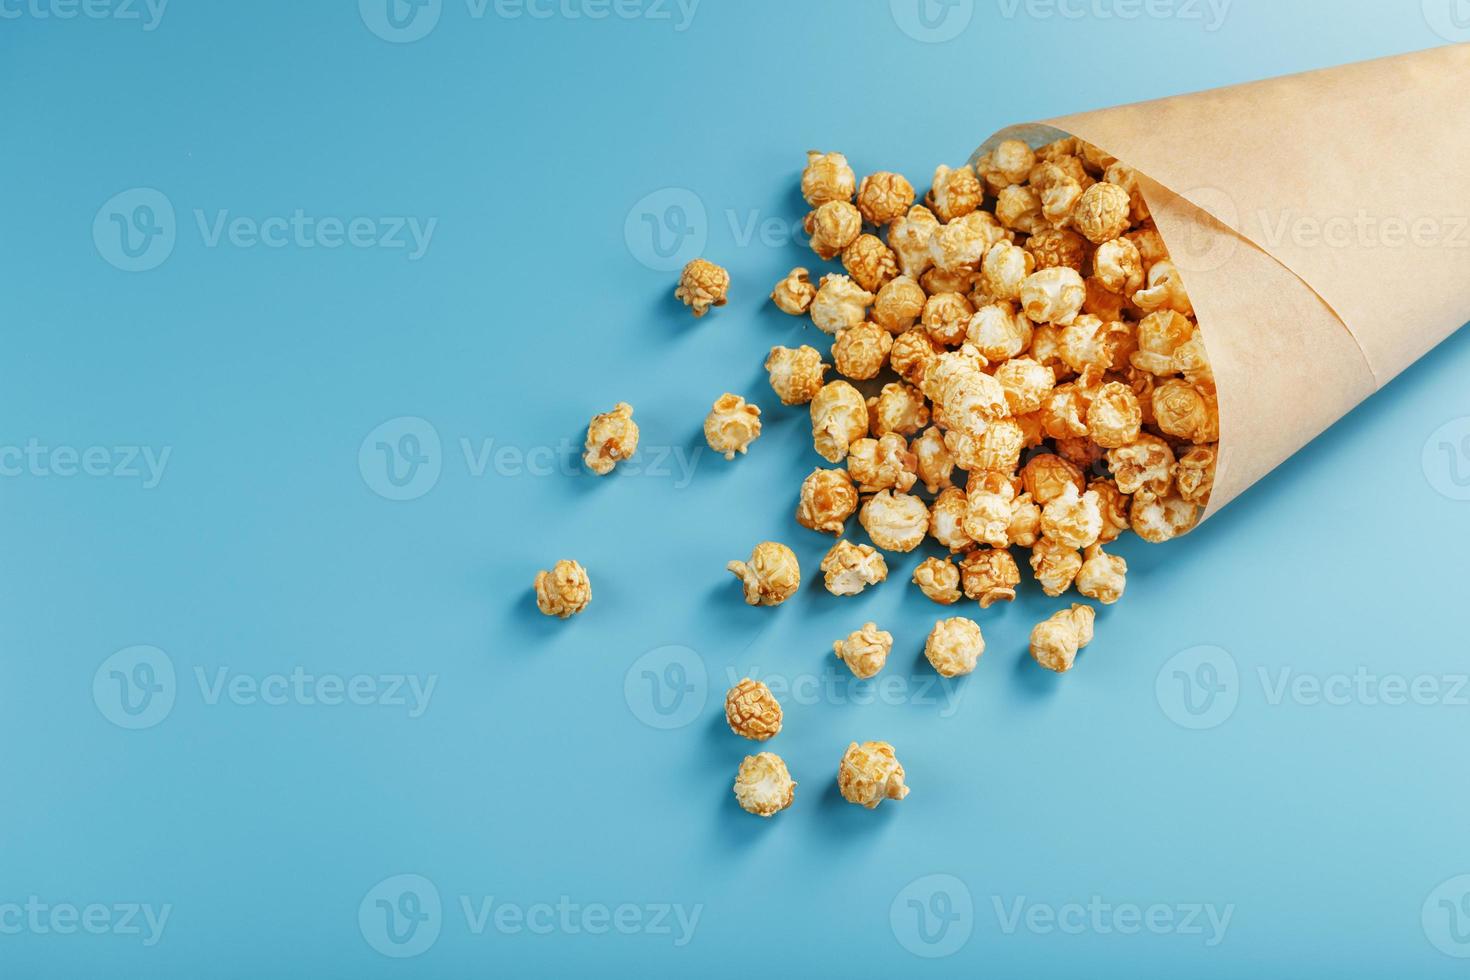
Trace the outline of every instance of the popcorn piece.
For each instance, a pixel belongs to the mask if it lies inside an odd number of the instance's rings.
[[[1060,673],[1071,669],[1078,651],[1092,640],[1095,612],[1091,607],[1083,604],[1073,604],[1070,609],[1059,611],[1033,628],[1030,640],[1030,652],[1038,664],[1050,670]]]
[[[841,256],[843,265],[854,280],[865,289],[876,292],[885,284],[899,275],[896,254],[876,236],[869,234],[861,234],[844,249]]]
[[[965,492],[957,487],[949,486],[940,492],[931,506],[929,532],[937,542],[955,552],[971,547],[975,542],[965,530],[964,525],[968,510],[968,502]]]
[[[1135,224],[1142,223],[1150,218],[1150,212],[1140,187],[1137,172],[1132,168],[1115,161],[1106,167],[1104,178],[1107,182],[1121,187],[1128,192],[1130,199],[1130,219]]]
[[[1048,596],[1059,596],[1072,585],[1082,565],[1082,556],[1077,550],[1043,536],[1034,545],[1030,560],[1033,574]]]
[[[1119,237],[1102,243],[1094,254],[1093,261],[1095,274],[1099,281],[1111,292],[1124,295],[1130,295],[1143,287],[1144,275],[1142,260],[1134,243],[1126,238]]]
[[[854,326],[840,329],[832,348],[832,355],[838,372],[854,380],[867,380],[876,376],[883,367],[893,343],[893,337],[880,326],[868,320]]]
[[[879,437],[894,432],[908,437],[929,423],[930,416],[928,405],[919,389],[911,385],[891,381],[883,387],[878,395],[868,400],[871,431]]]
[[[769,373],[770,385],[784,405],[808,404],[822,387],[824,374],[828,367],[822,361],[820,352],[812,347],[804,345],[795,349],[778,346],[772,348],[764,366]]]
[[[1134,243],[1139,252],[1146,272],[1157,262],[1168,259],[1169,255],[1168,251],[1159,232],[1153,227],[1147,227],[1130,232],[1124,236]]]
[[[1173,471],[1175,484],[1182,499],[1191,503],[1203,506],[1207,503],[1213,487],[1218,453],[1216,445],[1202,445],[1193,447],[1177,460]]]
[[[1008,542],[1012,545],[1027,547],[1033,546],[1040,535],[1040,527],[1042,511],[1041,506],[1035,502],[1030,493],[1023,493],[1011,503],[1011,519],[1007,529]]]
[[[1182,379],[1170,379],[1158,385],[1152,393],[1152,407],[1157,426],[1165,433],[1197,444],[1217,442],[1219,438],[1219,421],[1217,400],[1213,393],[1206,392]]]
[[[866,403],[858,389],[843,381],[834,381],[823,386],[813,398],[810,407],[814,445],[817,452],[830,462],[840,462],[846,457],[850,444],[866,435],[869,421]]]
[[[1171,310],[1185,316],[1194,316],[1194,311],[1178,270],[1172,261],[1161,259],[1150,266],[1146,274],[1146,286],[1133,294],[1133,302],[1144,311]]]
[[[1094,315],[1106,323],[1123,320],[1126,312],[1132,312],[1125,298],[1108,290],[1097,276],[1088,276],[1084,282],[1086,294],[1083,304],[1082,313]]]
[[[747,404],[742,397],[726,392],[715,401],[704,422],[704,432],[707,443],[712,450],[723,455],[728,460],[732,460],[737,453],[746,454],[749,445],[761,434],[760,410],[758,406]]]
[[[1149,314],[1139,324],[1137,330],[1137,350],[1129,357],[1132,366],[1155,375],[1171,375],[1176,372],[1175,352],[1191,338],[1195,328],[1186,317],[1173,311],[1166,310]]]
[[[1010,411],[1004,388],[993,376],[977,371],[955,373],[945,384],[937,400],[937,422],[974,437],[981,437],[992,423],[1008,416]]]
[[[803,196],[814,209],[831,201],[850,201],[856,191],[856,176],[843,154],[809,151],[801,182]]]
[[[1049,228],[1042,214],[1041,200],[1036,191],[1028,186],[1013,184],[1001,190],[997,196],[995,215],[1004,227],[1024,234],[1033,235]]]
[[[791,805],[797,783],[791,778],[786,765],[779,755],[768,752],[745,757],[740,766],[734,784],[734,793],[740,806],[748,812],[767,818]]]
[[[796,517],[799,524],[813,530],[838,535],[842,533],[846,519],[857,510],[859,495],[846,471],[815,468],[802,483]]]
[[[1117,237],[1129,229],[1132,222],[1131,213],[1132,201],[1127,190],[1105,181],[1093,184],[1084,191],[1073,213],[1073,222],[1076,230],[1094,244],[1101,244]]]
[[[895,252],[903,275],[916,279],[923,275],[933,265],[928,243],[940,226],[940,221],[924,206],[916,206],[909,209],[906,215],[894,221],[889,227],[888,244]]]
[[[965,338],[970,318],[975,312],[974,307],[965,296],[957,292],[940,292],[930,296],[926,302],[921,315],[921,322],[932,339],[939,343],[951,345],[958,344]]]
[[[972,486],[967,493],[967,509],[962,524],[963,532],[973,540],[997,547],[1005,547],[1009,542],[1008,531],[1012,517],[1011,505],[1016,493],[1006,485],[996,491]]]
[[[907,381],[916,385],[921,385],[929,366],[942,350],[930,337],[925,329],[918,327],[906,331],[895,338],[889,357],[889,362],[894,371]]]
[[[791,315],[803,315],[809,310],[816,293],[816,287],[810,282],[808,268],[796,267],[774,287],[770,297],[778,308]]]
[[[862,628],[849,634],[845,639],[834,643],[834,653],[852,672],[858,679],[870,679],[881,671],[891,650],[893,638],[890,633],[878,629],[874,622],[866,622]]]
[[[921,314],[927,298],[921,286],[913,279],[904,274],[888,280],[878,291],[871,315],[872,319],[891,334],[900,335],[909,329]]]
[[[1017,313],[1013,305],[1008,302],[995,302],[979,308],[968,321],[966,339],[983,357],[992,362],[1002,362],[1019,355],[1029,347],[1032,339],[1032,324],[1026,317]]]
[[[861,217],[856,207],[846,201],[831,201],[821,205],[808,215],[804,221],[804,229],[809,237],[812,249],[822,259],[831,261],[858,238],[861,231]]]
[[[959,431],[945,432],[945,444],[959,466],[969,472],[982,471],[1012,472],[1017,468],[1024,441],[1024,431],[1013,419],[1000,419],[989,424],[984,432],[978,438]]]
[[[984,193],[982,185],[969,165],[954,169],[941,165],[936,170],[927,202],[938,219],[944,222],[950,222],[976,210],[982,202]]]
[[[934,267],[944,272],[977,271],[983,257],[992,245],[1005,239],[1008,233],[990,212],[974,211],[937,229],[929,243]]]
[[[1093,544],[1101,533],[1102,523],[1099,497],[1091,491],[1079,495],[1075,484],[1068,484],[1063,488],[1063,492],[1045,505],[1042,512],[1041,531],[1045,537],[1067,548],[1080,549]]]
[[[591,594],[590,580],[584,567],[574,560],[563,559],[556,562],[551,571],[538,571],[533,582],[538,610],[546,615],[565,618],[583,611],[590,602]]]
[[[996,301],[1014,302],[1019,300],[1021,282],[1035,271],[1036,260],[1034,256],[1023,248],[1008,242],[995,242],[985,254],[981,266],[981,283]]]
[[[883,582],[887,576],[887,566],[882,554],[869,545],[856,545],[844,539],[837,542],[823,558],[820,568],[824,575],[824,583],[829,592],[836,596],[856,595],[868,586]]]
[[[903,437],[899,434],[890,432],[877,439],[867,438],[857,440],[850,446],[847,461],[849,475],[862,493],[873,493],[888,489],[896,489],[902,492],[909,490],[916,480],[916,460]]]
[[[1091,439],[1084,435],[1057,438],[1054,441],[1057,454],[1085,471],[1095,469],[1104,457],[1104,450],[1096,445]]]
[[[864,321],[867,308],[873,303],[875,296],[854,283],[848,276],[834,273],[823,277],[810,309],[812,321],[820,329],[829,334],[835,334],[842,329],[858,325]]]
[[[931,494],[951,486],[954,461],[945,444],[942,434],[938,428],[931,426],[915,441],[911,447],[916,459],[919,478]]]
[[[860,743],[852,742],[842,758],[838,773],[838,786],[842,796],[849,802],[872,809],[885,799],[902,800],[909,794],[910,789],[905,783],[904,769],[898,762],[893,746],[880,740]]]
[[[1096,479],[1087,486],[1089,490],[1098,494],[1099,502],[1099,509],[1103,519],[1103,526],[1098,539],[1098,544],[1108,543],[1116,539],[1122,532],[1131,526],[1128,511],[1130,499],[1120,491],[1116,483],[1112,480]]]
[[[1032,457],[1022,469],[1020,474],[1023,487],[1039,505],[1045,506],[1063,494],[1069,486],[1077,493],[1086,489],[1086,482],[1080,469],[1073,463],[1055,454],[1042,453]]]
[[[779,703],[765,683],[745,677],[727,691],[725,702],[725,710],[727,722],[732,732],[744,738],[757,741],[765,741],[779,733],[782,727],[782,710]]]
[[[1178,496],[1156,494],[1146,489],[1133,494],[1130,511],[1131,528],[1143,539],[1151,543],[1161,543],[1183,534],[1192,529],[1198,521],[1200,507]]]
[[[1075,270],[1065,267],[1043,269],[1033,273],[1022,282],[1020,289],[1020,299],[1025,315],[1035,323],[1053,323],[1059,325],[1071,323],[1081,308],[1086,295],[1086,290],[1081,276]]]
[[[925,649],[926,658],[941,676],[949,678],[970,673],[985,650],[985,642],[979,625],[965,617],[952,617],[938,621],[927,638]]]
[[[639,439],[639,428],[632,418],[634,410],[630,404],[619,401],[612,411],[594,416],[589,425],[585,443],[583,458],[585,465],[599,476],[610,473],[619,461],[632,457],[636,452]]]
[[[977,600],[982,608],[987,608],[996,602],[1014,600],[1020,580],[1020,573],[1013,556],[1003,548],[980,548],[965,555],[960,564],[964,594],[969,598]]]
[[[675,291],[675,297],[687,305],[696,318],[701,317],[713,306],[724,306],[727,301],[730,278],[728,272],[723,268],[702,258],[697,258],[688,263],[682,271],[679,283]]]
[[[909,181],[900,174],[889,172],[876,172],[863,178],[857,190],[857,205],[865,221],[872,225],[882,226],[902,217],[914,203],[915,191]]]
[[[1066,267],[1081,273],[1087,254],[1087,244],[1081,236],[1071,230],[1045,228],[1033,234],[1025,244],[1026,250],[1034,256],[1036,271],[1052,268]]]
[[[1088,407],[1086,415],[1086,430],[1093,441],[1104,448],[1118,448],[1130,444],[1137,439],[1141,431],[1142,413],[1136,396],[1130,387],[1119,382],[1110,382],[1101,386]]]
[[[884,551],[909,552],[920,544],[929,526],[929,514],[924,502],[917,496],[883,489],[864,503],[859,514],[859,520],[875,544]]]
[[[779,605],[796,593],[800,583],[800,568],[796,556],[788,546],[767,540],[756,546],[748,562],[732,561],[727,564],[727,570],[742,580],[746,604],[772,606]]]
[[[929,557],[919,564],[915,570],[912,580],[928,598],[937,603],[947,605],[957,602],[961,596],[959,585],[961,578],[959,569],[948,559]]]
[[[920,285],[930,295],[950,292],[965,295],[972,291],[979,272],[969,268],[961,268],[951,271],[947,271],[932,267],[920,277]]]
[[[1085,549],[1083,563],[1078,573],[1075,584],[1081,594],[1105,604],[1115,603],[1122,596],[1126,583],[1127,562],[1120,556],[1105,554],[1099,541]]]
[[[1124,494],[1132,495],[1144,488],[1156,494],[1167,493],[1175,461],[1173,452],[1165,441],[1157,436],[1143,433],[1132,444],[1107,451],[1106,457],[1118,488]]]
[[[1025,180],[1037,161],[1036,153],[1024,141],[1012,139],[1001,142],[989,153],[980,158],[976,165],[979,174],[992,194],[997,194],[1008,186],[1020,183]]]

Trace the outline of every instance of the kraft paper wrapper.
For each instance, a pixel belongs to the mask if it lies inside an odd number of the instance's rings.
[[[1207,519],[1470,319],[1470,45],[1455,46],[1016,126],[998,133],[976,151],[976,158],[1004,139],[1020,138],[1037,147],[1069,133],[1085,139],[1139,171],[1145,198],[1190,294],[1217,380],[1221,418],[1220,458]],[[1325,231],[1330,241],[1292,232],[1296,223]],[[1419,240],[1390,231],[1389,224],[1410,230],[1420,221]],[[1352,224],[1363,217],[1377,221],[1376,230],[1358,232]]]

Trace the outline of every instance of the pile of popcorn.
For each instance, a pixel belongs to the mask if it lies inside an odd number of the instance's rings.
[[[800,186],[810,207],[804,224],[817,257],[843,266],[817,279],[799,266],[773,287],[772,302],[831,336],[829,365],[815,346],[773,347],[765,362],[771,388],[784,405],[809,405],[814,452],[823,460],[799,486],[795,515],[799,525],[838,539],[818,565],[827,591],[852,596],[887,579],[885,552],[910,553],[929,535],[950,554],[920,562],[911,580],[928,599],[948,607],[967,597],[983,608],[1014,599],[1022,578],[1017,550],[1048,597],[1075,590],[1102,605],[1116,602],[1125,590],[1127,564],[1103,549],[1129,528],[1148,542],[1164,542],[1193,528],[1209,499],[1216,465],[1219,422],[1215,385],[1190,298],[1150,216],[1135,171],[1086,142],[1069,137],[1035,150],[1019,140],[1004,141],[970,167],[938,167],[922,205],[903,175],[877,171],[859,181],[843,154],[810,151]],[[908,795],[903,769],[888,742],[852,743],[839,764],[838,785],[845,799],[869,807]],[[729,566],[750,605],[778,606],[799,589],[802,569],[789,546],[769,540]],[[1076,602],[1032,629],[1030,654],[1044,668],[1065,673],[1093,636],[1094,607]],[[791,804],[795,784],[779,755],[763,752],[744,759],[734,786],[741,807],[767,817]],[[727,392],[715,401],[703,425],[708,445],[727,459],[746,453],[761,432],[761,408]],[[978,623],[958,616],[939,620],[924,645],[928,661],[945,678],[971,672],[986,646]],[[603,475],[637,451],[638,433],[631,406],[622,402],[589,425],[584,460]],[[781,729],[781,708],[764,684],[746,679],[729,691],[726,717],[736,734],[764,742]],[[540,610],[565,617],[587,606],[591,587],[581,565],[564,561],[535,579]],[[685,267],[675,294],[698,317],[728,301],[729,274],[713,262],[698,258]],[[834,645],[836,656],[860,679],[881,672],[894,638],[869,623]],[[854,514],[873,544],[854,543],[842,536]]]

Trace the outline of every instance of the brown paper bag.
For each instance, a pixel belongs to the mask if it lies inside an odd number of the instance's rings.
[[[977,149],[972,162],[1003,139],[1020,138],[1036,147],[1069,134],[1089,141],[1141,173],[1143,194],[1189,290],[1217,381],[1221,421],[1220,461],[1206,519],[1470,319],[1470,45],[1453,45],[1417,53],[1054,119],[1003,130]]]

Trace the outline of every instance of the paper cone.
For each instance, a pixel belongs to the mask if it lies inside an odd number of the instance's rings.
[[[1221,420],[1220,460],[1206,519],[1470,319],[1470,45],[1455,46],[1012,127],[986,140],[971,161],[1008,137],[1039,146],[1068,134],[1087,140],[1140,172],[1143,194],[1190,293],[1217,382]]]

